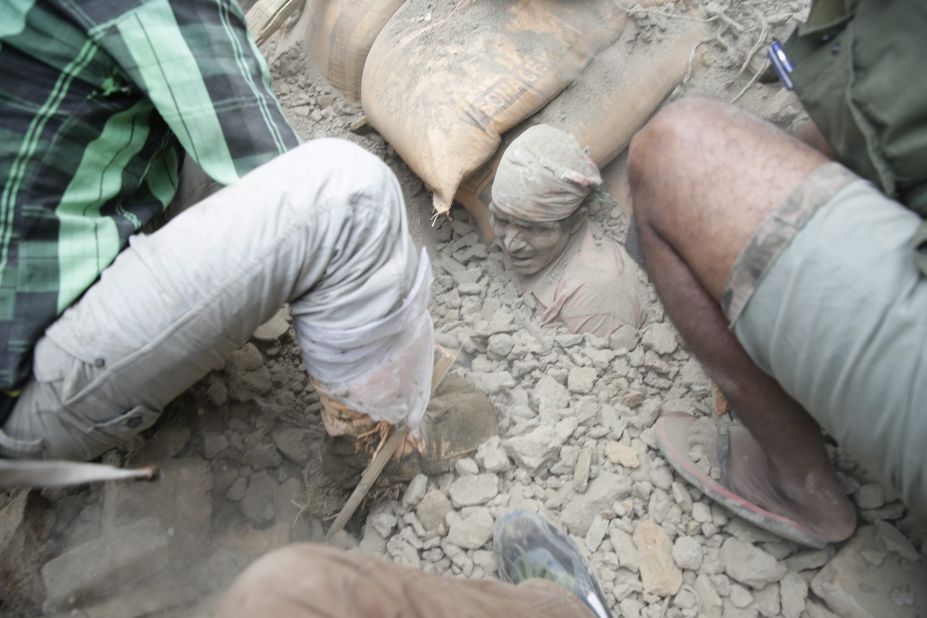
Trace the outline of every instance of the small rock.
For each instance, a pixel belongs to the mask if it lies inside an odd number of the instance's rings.
[[[731,602],[730,598],[723,600],[723,605],[722,614],[723,618],[757,618],[758,612],[754,606],[750,606],[746,608],[739,608]]]
[[[407,507],[415,507],[420,503],[426,494],[428,483],[428,477],[423,474],[417,474],[410,482],[402,498],[402,504]]]
[[[608,471],[603,471],[590,483],[586,492],[577,496],[568,502],[561,513],[561,520],[572,534],[582,537],[587,533],[593,519],[596,515],[609,509],[614,502],[628,495],[630,491],[630,479],[625,476],[620,476]]]
[[[590,553],[596,552],[604,539],[609,527],[609,522],[600,516],[596,515],[591,524],[585,536],[584,542],[587,548]]]
[[[228,388],[223,380],[217,377],[212,377],[207,392],[207,396],[214,406],[219,407],[223,406],[228,401]]]
[[[855,493],[856,504],[862,509],[873,509],[880,508],[884,503],[884,498],[882,486],[873,483],[861,486]]]
[[[780,582],[781,607],[782,615],[786,618],[799,618],[805,610],[808,593],[808,584],[800,575],[794,572],[787,572]]]
[[[234,502],[238,502],[244,497],[247,487],[247,480],[243,477],[238,477],[231,485],[226,493],[226,498]]]
[[[243,402],[252,400],[255,396],[266,395],[272,389],[272,381],[270,373],[263,361],[260,351],[250,342],[241,348],[233,352],[227,364],[229,376],[229,385],[230,395],[233,401]]]
[[[882,521],[877,521],[875,526],[879,536],[885,545],[886,549],[895,552],[901,557],[913,562],[920,560],[920,555],[917,550],[908,538],[903,535],[897,528],[886,522]]]
[[[736,607],[741,609],[746,608],[754,601],[753,596],[743,587],[735,583],[731,585],[731,588],[729,596],[731,603]]]
[[[499,359],[503,359],[513,352],[514,344],[514,339],[510,334],[500,333],[489,336],[487,344],[487,351],[491,358]]]
[[[819,568],[826,564],[833,557],[833,552],[825,549],[813,550],[807,551],[791,556],[785,560],[786,567],[791,571],[799,572]]]
[[[397,535],[389,539],[386,546],[387,552],[395,563],[411,567],[417,569],[421,567],[420,558],[418,552],[408,541]]]
[[[576,419],[568,418],[559,422],[556,426],[542,425],[525,434],[508,439],[503,442],[504,449],[519,466],[531,472],[535,472],[554,458],[561,447],[575,430],[578,425]]]
[[[634,448],[622,444],[618,442],[611,441],[606,446],[606,456],[612,463],[620,465],[626,468],[637,469],[640,465],[638,453]]]
[[[662,322],[652,324],[644,331],[641,340],[644,345],[652,349],[659,354],[664,355],[672,354],[678,347],[675,330],[669,323]]]
[[[477,463],[471,458],[468,457],[457,460],[454,464],[454,468],[457,474],[462,476],[469,475],[474,475],[478,473],[479,469]]]
[[[757,609],[761,615],[767,618],[775,618],[780,616],[781,607],[780,600],[780,588],[779,584],[773,583],[760,590],[755,592],[754,597]]]
[[[682,569],[697,570],[701,565],[703,557],[703,551],[701,545],[693,538],[686,536],[679,536],[673,545],[672,554],[677,565]]]
[[[447,497],[441,492],[436,489],[429,490],[419,503],[416,509],[416,513],[419,519],[426,529],[431,532],[438,531],[444,523],[445,517],[453,508]]]
[[[709,506],[702,502],[694,502],[692,508],[692,516],[695,521],[701,523],[707,523],[712,521],[711,511]]]
[[[265,342],[271,342],[276,341],[285,334],[289,326],[290,315],[287,307],[283,307],[269,320],[257,328],[253,335],[255,339]]]
[[[699,616],[706,618],[721,618],[722,614],[722,601],[715,588],[709,579],[703,572],[696,577],[694,589],[699,600]]]
[[[311,437],[312,433],[309,430],[297,428],[285,428],[273,432],[273,440],[276,447],[285,458],[297,464],[304,464],[309,460],[312,453],[312,442]]]
[[[460,477],[452,483],[449,489],[449,494],[453,505],[457,508],[484,504],[496,496],[499,490],[499,479],[495,474],[485,473]]]
[[[584,448],[580,450],[574,469],[573,482],[573,487],[576,492],[581,494],[585,492],[588,486],[589,477],[591,469],[592,450],[588,448]]]
[[[570,392],[581,394],[587,394],[591,392],[594,386],[597,377],[597,373],[595,369],[590,367],[573,367],[569,373],[567,381],[567,387]]]
[[[471,379],[474,385],[481,390],[490,394],[498,393],[509,390],[515,387],[516,383],[512,375],[508,372],[504,371],[499,372],[485,373],[472,372]]]
[[[466,517],[454,517],[450,523],[447,541],[457,546],[467,549],[478,549],[487,543],[492,536],[494,521],[492,516],[487,508],[479,507],[474,509]]]
[[[511,469],[511,463],[509,459],[501,445],[501,441],[498,436],[494,436],[479,446],[475,457],[477,462],[488,472],[496,473],[505,471]]]
[[[258,527],[266,526],[274,520],[276,513],[273,500],[276,488],[276,484],[272,477],[264,470],[251,475],[244,495],[239,505],[243,514]]]
[[[229,445],[228,439],[223,434],[212,432],[204,434],[203,439],[203,455],[208,460],[214,459],[219,454],[225,450]]]
[[[768,553],[754,546],[734,538],[729,537],[724,542],[721,548],[720,557],[726,573],[732,578],[757,590],[764,588],[767,584],[777,581],[787,572],[785,566]]]
[[[670,596],[676,594],[682,583],[682,573],[674,562],[672,555],[672,546],[666,532],[658,525],[651,520],[645,519],[637,527],[632,538],[639,554],[641,579],[645,592],[658,596]]]
[[[243,462],[255,470],[260,470],[278,467],[282,461],[282,459],[274,444],[268,443],[262,443],[256,445],[246,452],[243,458]]]
[[[380,510],[370,514],[367,519],[366,525],[373,528],[378,533],[381,538],[388,539],[398,524],[398,518],[390,512],[386,510]]]
[[[615,525],[612,525],[609,533],[612,546],[615,552],[620,566],[632,572],[639,572],[640,564],[637,549],[630,535]]]

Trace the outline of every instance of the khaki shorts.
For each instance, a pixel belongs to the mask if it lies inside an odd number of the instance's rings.
[[[816,169],[767,219],[735,262],[721,303],[737,337],[757,365],[776,379],[841,445],[887,485],[896,489],[914,510],[927,515],[927,281],[915,266],[912,239],[922,221],[919,217],[834,162]]]

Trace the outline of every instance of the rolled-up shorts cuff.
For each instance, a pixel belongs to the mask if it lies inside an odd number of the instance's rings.
[[[927,415],[923,414],[927,391],[927,280],[918,268],[913,250],[922,218],[837,164],[827,164],[817,169],[769,216],[735,262],[723,300],[735,336],[753,362],[772,378],[873,475],[898,491],[913,510],[927,515]]]
[[[740,316],[759,283],[791,241],[816,211],[842,189],[859,178],[840,164],[831,162],[817,168],[768,216],[735,261],[721,299],[722,309],[732,327]]]

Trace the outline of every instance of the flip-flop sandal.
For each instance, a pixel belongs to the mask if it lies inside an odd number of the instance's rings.
[[[658,445],[663,455],[678,473],[708,497],[747,521],[773,534],[801,545],[817,549],[823,548],[828,542],[806,526],[788,517],[771,512],[735,494],[729,487],[728,472],[730,447],[728,439],[723,439],[719,434],[717,455],[721,476],[720,481],[714,479],[697,465],[689,456],[689,428],[698,419],[690,414],[678,412],[665,413],[654,425]]]

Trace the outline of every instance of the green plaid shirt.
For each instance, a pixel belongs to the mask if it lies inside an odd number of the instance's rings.
[[[0,389],[16,388],[29,376],[31,350],[46,328],[97,279],[139,228],[167,207],[176,191],[184,150],[218,183],[227,184],[298,143],[271,90],[267,68],[246,27],[236,0],[0,0],[0,301]]]

